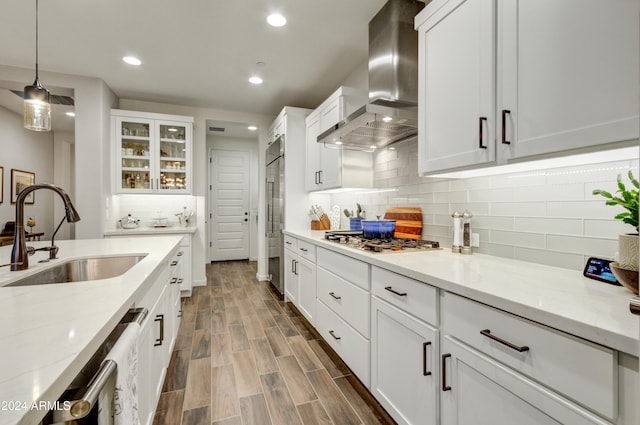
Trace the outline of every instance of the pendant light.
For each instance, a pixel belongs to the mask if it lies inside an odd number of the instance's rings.
[[[24,128],[35,131],[51,131],[51,115],[50,92],[39,82],[38,65],[38,0],[35,0],[36,6],[36,57],[35,68],[36,72],[34,84],[24,87]]]

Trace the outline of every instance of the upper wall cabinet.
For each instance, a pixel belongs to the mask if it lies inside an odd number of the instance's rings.
[[[419,34],[419,172],[424,174],[505,163],[526,158],[562,155],[586,148],[638,138],[639,96],[639,2],[632,0],[614,0],[606,3],[596,0],[451,0],[434,0],[415,18]]]
[[[306,118],[306,169],[305,186],[308,191],[331,189],[341,187],[372,187],[372,156],[370,152],[352,151],[326,147],[316,141],[319,135],[345,118],[366,103],[367,99],[366,94],[358,90],[347,87],[341,87]]]
[[[190,194],[192,190],[191,183],[192,151],[192,117],[155,114],[134,111],[112,110],[112,136],[114,167],[114,192],[119,193],[169,193]]]

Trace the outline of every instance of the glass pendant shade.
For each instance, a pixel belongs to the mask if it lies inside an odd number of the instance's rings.
[[[24,128],[35,131],[51,131],[51,108],[49,91],[40,84],[39,80],[36,79],[32,85],[24,87]]]

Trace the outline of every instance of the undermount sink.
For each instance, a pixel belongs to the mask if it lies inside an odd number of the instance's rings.
[[[25,286],[71,282],[90,281],[112,278],[123,274],[143,259],[147,255],[127,255],[123,256],[116,256],[85,258],[70,260],[45,269],[41,271],[5,285],[6,287],[17,286]]]

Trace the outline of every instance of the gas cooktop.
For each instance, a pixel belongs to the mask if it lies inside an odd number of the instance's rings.
[[[438,242],[418,239],[399,238],[381,239],[367,239],[363,237],[363,231],[334,230],[325,232],[325,239],[331,241],[344,244],[367,251],[378,252],[409,252],[431,250],[441,249]]]

